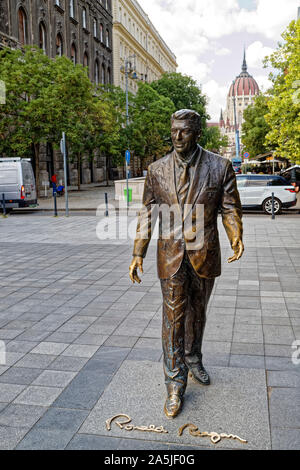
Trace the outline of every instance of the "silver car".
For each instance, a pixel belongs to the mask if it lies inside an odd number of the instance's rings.
[[[28,207],[37,204],[37,195],[34,175],[31,163],[29,159],[13,158],[0,158],[0,209],[2,206],[3,194],[5,201],[5,205],[8,210],[15,208]]]
[[[266,214],[271,215],[272,213],[272,193],[274,193],[274,213],[275,215],[280,213],[282,209],[286,209],[295,206],[297,203],[297,199],[295,189],[286,179],[281,176],[275,175],[254,175],[237,175],[237,183],[243,208],[253,208],[262,209]]]

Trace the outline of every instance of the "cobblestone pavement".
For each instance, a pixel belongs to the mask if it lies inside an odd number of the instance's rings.
[[[161,336],[161,301],[160,285],[156,275],[155,246],[151,245],[145,265],[145,272],[142,286],[131,286],[128,277],[128,267],[131,257],[132,241],[99,241],[96,236],[96,227],[99,220],[94,217],[57,218],[33,216],[0,218],[0,344],[6,348],[6,363],[0,366],[0,449],[130,449],[173,449],[194,448],[196,440],[184,447],[175,442],[157,442],[149,436],[130,440],[127,436],[111,437],[104,430],[89,433],[87,423],[95,411],[103,394],[107,396],[111,382],[118,379],[117,374],[124,364],[137,368],[138,364],[156,364],[162,361]],[[300,449],[300,366],[292,363],[292,343],[300,337],[300,219],[279,217],[274,221],[264,217],[245,217],[245,254],[241,261],[233,265],[224,263],[231,252],[223,231],[220,227],[224,262],[222,277],[217,280],[210,304],[204,344],[204,361],[207,367],[221,371],[226,368],[230,374],[242,369],[247,379],[247,369],[263,375],[265,391],[268,402],[268,425],[273,449]]]

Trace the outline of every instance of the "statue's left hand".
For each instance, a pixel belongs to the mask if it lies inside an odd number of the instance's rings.
[[[237,239],[233,242],[232,246],[233,252],[234,250],[234,255],[230,258],[228,259],[228,263],[231,263],[238,260],[242,257],[244,250],[244,245],[242,240],[241,239]]]

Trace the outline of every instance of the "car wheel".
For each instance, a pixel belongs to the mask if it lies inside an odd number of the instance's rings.
[[[272,215],[272,197],[268,197],[263,203],[262,207],[264,212],[268,215]],[[274,198],[274,215],[278,215],[281,211],[282,207],[282,204],[280,200],[276,198]]]

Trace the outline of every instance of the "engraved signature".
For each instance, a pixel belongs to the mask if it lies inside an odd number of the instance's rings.
[[[160,426],[156,427],[155,425],[143,426],[135,426],[131,424],[132,420],[128,415],[124,414],[119,414],[107,420],[106,421],[106,428],[108,432],[109,430],[110,432],[112,423],[119,418],[126,418],[126,420],[121,422],[120,421],[116,421],[116,425],[122,430],[131,431],[137,430],[135,431],[150,432],[162,434],[163,433],[167,433],[169,432],[162,427],[164,426]]]
[[[199,431],[198,427],[193,424],[189,423],[188,423],[180,427],[178,433],[181,437],[185,429],[189,429],[189,433],[194,437],[210,437],[210,439],[213,444],[217,444],[219,442],[223,439],[231,439],[238,440],[242,443],[246,445],[247,441],[243,439],[236,435],[230,434],[211,432],[203,432]]]

